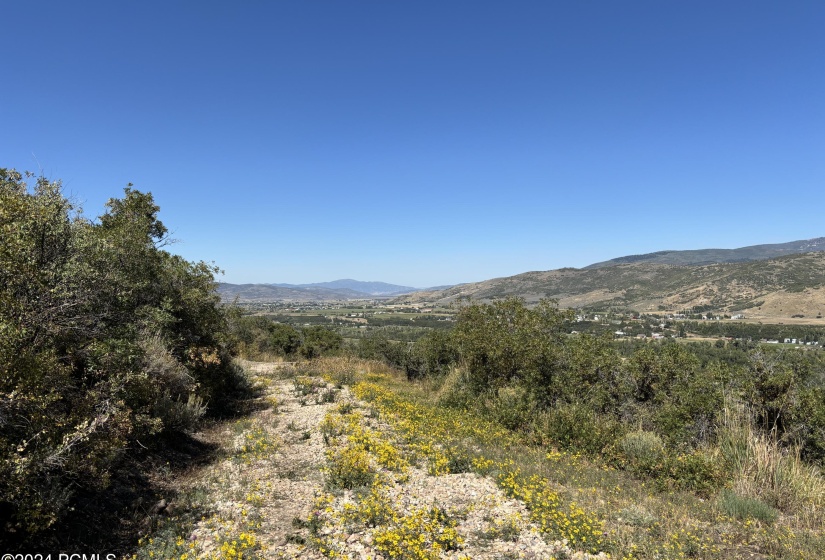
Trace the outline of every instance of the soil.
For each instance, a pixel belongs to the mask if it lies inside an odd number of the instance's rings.
[[[197,475],[190,483],[205,479],[234,481],[249,488],[259,489],[265,499],[258,510],[261,525],[254,531],[266,558],[324,558],[313,544],[309,529],[304,522],[313,514],[316,498],[325,492],[324,466],[326,445],[319,426],[329,411],[343,402],[350,402],[354,410],[363,411],[368,407],[354,399],[346,387],[341,388],[334,403],[318,403],[318,399],[296,394],[294,382],[284,377],[284,369],[292,366],[247,361],[244,366],[264,381],[265,393],[258,399],[278,405],[254,413],[252,420],[269,431],[269,437],[279,441],[276,452],[245,466],[228,460],[214,465]],[[529,519],[529,513],[522,502],[506,497],[491,479],[472,473],[431,476],[421,464],[410,469],[407,477],[400,477],[388,491],[394,504],[403,512],[437,503],[444,510],[464,512],[457,518],[456,529],[463,542],[459,550],[442,553],[442,558],[492,559],[497,558],[598,558],[604,556],[575,552],[559,541],[547,541]],[[324,526],[321,530],[328,542],[333,542],[344,558],[383,560],[373,546],[372,535],[375,529]],[[205,520],[196,527],[189,538],[198,542],[201,554],[215,553],[219,543],[214,542],[215,527]],[[238,518],[244,500],[227,500],[214,506],[227,518]],[[221,432],[210,437],[231,446],[233,439],[231,426],[225,426]],[[363,421],[374,429],[389,430],[388,426],[363,415]],[[336,503],[341,504],[352,500],[352,491],[338,491]],[[235,495],[242,495],[243,489],[239,488]]]

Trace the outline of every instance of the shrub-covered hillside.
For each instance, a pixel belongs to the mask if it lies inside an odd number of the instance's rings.
[[[543,451],[555,466],[523,464],[506,452],[505,461],[513,459],[525,473],[533,469],[553,483],[564,486],[576,502],[604,523],[605,534],[599,548],[618,558],[819,558],[825,547],[825,475],[825,353],[817,348],[788,349],[738,341],[718,344],[669,341],[629,343],[606,337],[572,333],[571,313],[545,300],[532,308],[519,299],[503,299],[488,303],[470,303],[459,309],[454,329],[447,333],[435,331],[412,344],[364,338],[358,348],[363,357],[381,358],[405,371],[410,382],[405,389],[446,418],[457,418],[456,426],[474,426],[482,418],[504,428],[531,447]],[[587,459],[561,468],[569,456]],[[475,441],[464,445],[469,453],[481,448]],[[459,435],[459,427],[446,432]]]
[[[209,410],[218,410],[238,378],[228,354],[226,320],[214,291],[213,265],[189,262],[164,250],[168,237],[151,194],[127,188],[121,198],[111,199],[99,219],[87,219],[61,192],[60,183],[0,168],[0,442],[0,532],[24,538],[55,525],[71,510],[75,496],[105,488],[116,465],[137,445],[145,445],[161,434],[188,429]]]

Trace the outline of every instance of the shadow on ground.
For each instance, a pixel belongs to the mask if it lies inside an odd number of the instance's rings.
[[[209,433],[226,421],[245,417],[268,406],[259,399],[259,392],[247,386],[224,406],[219,417],[206,420],[200,432],[194,434],[176,433],[162,435],[149,442],[133,441],[124,452],[123,459],[117,469],[110,473],[111,479],[103,490],[91,491],[78,484],[74,491],[71,513],[47,530],[33,535],[15,528],[4,515],[3,503],[0,508],[0,550],[5,553],[39,553],[99,554],[102,559],[107,553],[122,557],[135,550],[139,538],[152,530],[164,515],[170,515],[179,506],[179,493],[180,481],[203,467],[224,458],[219,443],[210,440]],[[188,510],[186,514],[199,516],[206,513]]]

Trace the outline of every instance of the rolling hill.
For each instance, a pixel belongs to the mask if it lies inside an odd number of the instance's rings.
[[[696,308],[732,313],[743,313],[750,318],[776,320],[797,315],[815,319],[825,313],[825,252],[812,252],[765,260],[685,266],[643,261],[580,269],[568,268],[539,272],[528,272],[514,276],[455,286],[445,290],[413,293],[396,299],[396,303],[417,303],[448,304],[461,298],[488,300],[510,296],[524,297],[528,302],[546,298],[557,299],[561,307],[631,309],[637,311],[666,311],[677,312],[685,309]]]
[[[801,240],[778,244],[763,244],[734,249],[712,249],[669,251],[661,251],[645,254],[625,256],[593,264],[583,268],[588,269],[601,268],[620,264],[641,263],[652,263],[678,265],[701,265],[717,263],[729,263],[771,259],[788,255],[819,251],[825,251],[825,237],[806,240]]]
[[[393,303],[448,304],[461,298],[486,300],[517,295],[533,302],[546,297],[557,299],[562,307],[631,309],[638,311],[678,311],[694,308],[733,313],[744,313],[752,319],[779,320],[797,315],[815,319],[825,311],[825,237],[778,244],[757,245],[735,249],[708,249],[658,252],[620,257],[578,269],[572,268],[531,272],[469,284],[423,289],[380,282],[366,282],[349,279],[310,284],[219,284],[218,291],[224,301],[255,302],[292,301],[296,302],[357,300],[394,297]]]

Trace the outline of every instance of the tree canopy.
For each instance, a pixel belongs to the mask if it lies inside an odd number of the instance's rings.
[[[157,217],[159,210],[151,194],[126,187],[123,197],[110,199],[102,216],[90,221],[62,193],[60,183],[7,169],[0,170],[0,452],[0,524],[33,534],[53,524],[66,512],[77,489],[106,487],[113,467],[137,439],[189,428],[208,410],[218,410],[239,378],[230,359],[225,315],[215,291],[215,266],[201,262],[193,263],[163,250],[168,230]]]

